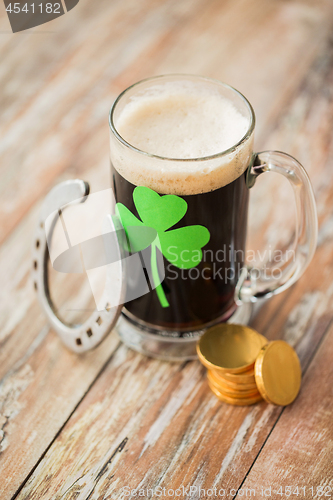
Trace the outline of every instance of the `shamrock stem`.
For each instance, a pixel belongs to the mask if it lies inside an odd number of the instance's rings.
[[[151,245],[151,262],[152,276],[155,287],[156,292],[161,305],[161,306],[165,308],[170,306],[164,292],[160,279],[158,271],[157,263],[156,244],[153,242]]]

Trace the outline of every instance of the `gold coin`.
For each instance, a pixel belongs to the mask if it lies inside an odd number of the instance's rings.
[[[222,391],[229,392],[232,394],[235,393],[241,393],[239,394],[250,392],[257,391],[257,387],[256,384],[249,386],[240,385],[231,387],[226,384],[225,383],[221,378],[216,376],[216,375],[212,370],[208,370],[207,372],[207,376],[210,381],[218,388],[220,387]]]
[[[231,398],[242,399],[251,398],[252,396],[256,396],[260,394],[257,388],[250,391],[237,391],[231,390],[227,387],[218,384],[208,377],[209,383],[213,386],[219,391],[227,396]]]
[[[252,368],[263,344],[263,340],[262,336],[252,329],[244,325],[228,324],[220,324],[207,330],[200,339],[197,345],[197,351],[200,361],[208,368],[230,373],[241,373],[247,371]]]
[[[215,370],[210,370],[212,377],[218,383],[231,389],[241,391],[246,391],[256,389],[257,387],[254,375],[254,371],[251,371],[252,375],[247,375],[249,382],[247,383],[242,381],[242,374],[236,375],[232,374],[236,381],[229,380],[226,376],[228,374],[221,373]],[[241,380],[237,380],[237,376],[239,379]]]
[[[269,343],[269,340],[264,336],[257,332],[257,333],[259,336],[261,340],[261,346],[263,347]]]
[[[239,406],[246,406],[254,404],[262,400],[262,396],[258,393],[258,395],[252,397],[239,399],[230,397],[231,396],[226,395],[217,389],[212,385],[209,382],[209,386],[213,393],[222,401],[229,404]]]
[[[220,374],[218,375],[224,378],[228,383],[232,383],[238,385],[242,385],[255,384],[254,368],[252,368],[248,371],[243,373],[237,374],[222,372],[219,371],[214,369],[214,372]]]
[[[286,342],[281,340],[274,341],[263,347],[259,354],[255,364],[255,377],[259,391],[264,399],[268,402],[277,405],[285,406],[293,402],[297,396],[301,385],[301,369],[299,360],[297,355],[293,348]]]
[[[217,389],[225,394],[227,394],[230,396],[239,398],[253,396],[258,393],[258,389],[257,386],[247,390],[244,390],[232,389],[226,385],[222,384],[215,379],[213,374],[209,371],[208,370],[207,375],[208,381]]]

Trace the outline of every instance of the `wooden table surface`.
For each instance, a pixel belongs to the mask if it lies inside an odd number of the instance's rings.
[[[208,498],[212,488],[225,489],[225,498],[245,498],[246,488],[255,490],[256,498],[270,496],[276,499],[287,497],[292,486],[292,498],[317,498],[333,496],[333,361],[333,133],[333,0],[100,0],[96,2],[82,0],[71,12],[45,25],[13,36],[2,1],[0,7],[0,138],[0,277],[1,281],[0,318],[0,499],[34,500],[38,499],[93,500],[127,498],[125,488],[162,488],[162,498],[173,498],[169,489],[193,487],[191,491],[180,490],[181,498]],[[113,332],[98,349],[80,357],[65,349],[41,312],[30,279],[32,237],[42,199],[56,182],[77,177],[90,181],[93,192],[110,185],[108,129],[108,111],[115,97],[127,86],[147,76],[177,72],[201,74],[225,81],[247,95],[257,114],[256,149],[281,149],[298,158],[310,174],[317,202],[320,229],[318,249],[310,267],[295,286],[261,305],[251,324],[270,339],[284,339],[294,345],[300,358],[304,376],[300,395],[294,404],[284,409],[263,403],[248,407],[232,407],[218,401],[208,388],[205,371],[199,362],[171,363],[150,359],[126,348]],[[263,175],[251,192],[250,229],[249,245],[275,245],[288,240],[293,230],[291,190],[274,176]],[[54,292],[60,307],[65,307],[64,292],[74,299],[91,300],[68,276],[54,276]]]

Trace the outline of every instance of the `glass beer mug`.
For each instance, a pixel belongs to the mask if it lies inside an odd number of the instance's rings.
[[[66,325],[58,318],[49,296],[41,248],[47,244],[40,225],[37,237],[40,244],[35,250],[34,262],[38,261],[34,279],[41,303],[53,326],[67,345],[78,353],[97,345],[114,326],[127,346],[148,355],[173,360],[195,358],[195,342],[206,329],[220,322],[246,323],[249,319],[253,301],[280,293],[298,280],[310,262],[316,248],[317,234],[316,208],[312,188],[306,172],[297,160],[284,153],[273,151],[253,153],[255,117],[251,104],[237,90],[216,80],[190,75],[168,75],[148,79],[131,86],[118,97],[112,107],[109,118],[113,208],[109,221],[109,239],[104,237],[104,248],[113,248],[105,269],[109,269],[111,278],[105,283],[108,290],[116,289],[116,297],[107,298],[89,320],[78,327]],[[280,173],[290,181],[296,199],[296,229],[292,252],[287,252],[271,274],[257,268],[254,273],[245,263],[249,193],[258,176],[266,172]],[[85,201],[88,186],[80,180],[58,185],[40,222],[45,225],[46,213],[74,200]],[[56,216],[48,223],[48,227],[54,227]]]

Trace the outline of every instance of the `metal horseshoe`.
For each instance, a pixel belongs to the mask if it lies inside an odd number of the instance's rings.
[[[111,266],[106,266],[106,273],[110,272],[112,276],[106,278],[106,285],[103,296],[104,309],[94,311],[90,317],[82,325],[71,325],[63,322],[59,317],[50,296],[48,273],[48,245],[45,228],[45,221],[53,214],[48,240],[50,244],[54,228],[59,217],[59,213],[69,204],[84,203],[89,195],[89,184],[79,179],[62,182],[52,189],[45,199],[41,210],[38,224],[35,234],[33,245],[33,256],[32,275],[34,286],[41,306],[52,327],[57,333],[64,344],[71,350],[77,353],[83,353],[96,347],[108,334],[116,324],[122,308],[124,297],[125,270],[120,245],[115,245],[114,252],[119,253]],[[116,232],[114,221],[110,214],[107,221],[110,232]],[[107,297],[113,293],[111,303],[116,305],[111,305]]]

